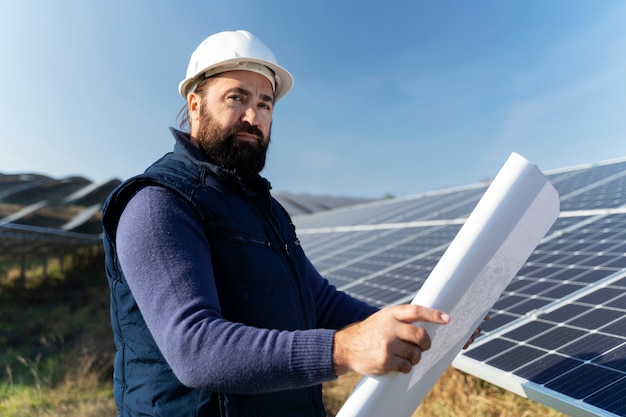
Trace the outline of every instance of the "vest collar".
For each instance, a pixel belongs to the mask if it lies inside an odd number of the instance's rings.
[[[174,137],[175,143],[173,153],[185,155],[194,164],[202,169],[211,171],[212,173],[223,181],[232,185],[248,194],[269,194],[272,187],[269,181],[257,174],[251,181],[243,182],[235,175],[234,171],[222,167],[211,162],[200,149],[195,146],[191,141],[189,133],[170,127],[170,131]]]

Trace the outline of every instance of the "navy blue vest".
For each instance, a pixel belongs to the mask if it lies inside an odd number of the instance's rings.
[[[107,276],[111,292],[111,321],[117,350],[114,368],[114,393],[120,416],[286,416],[325,416],[320,387],[315,387],[255,395],[229,395],[185,387],[175,376],[160,352],[143,319],[119,265],[115,249],[115,232],[120,215],[127,202],[137,190],[146,185],[161,185],[178,193],[195,207],[202,218],[211,247],[214,271],[223,317],[229,320],[257,327],[285,330],[311,329],[315,327],[315,308],[311,291],[304,278],[305,258],[288,215],[269,193],[269,184],[259,176],[253,191],[239,182],[234,175],[206,161],[201,153],[176,131],[177,143],[173,152],[166,155],[140,175],[123,183],[111,194],[103,210],[104,240]]]

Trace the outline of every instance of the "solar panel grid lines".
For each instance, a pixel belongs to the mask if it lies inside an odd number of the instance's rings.
[[[619,207],[624,205],[624,193],[616,190],[622,188],[626,179],[625,173],[613,174],[613,179],[601,179],[593,182],[577,183],[566,182],[568,183],[554,184],[561,195],[561,212],[577,211],[599,209],[607,209]]]
[[[334,265],[331,269],[325,271],[322,273],[328,273],[336,271],[351,265],[358,264],[372,265],[373,268],[377,270],[390,263],[394,263],[398,259],[402,258],[402,252],[399,248],[403,242],[409,241],[413,241],[420,236],[411,235],[405,236],[406,231],[398,230],[390,230],[376,235],[377,239],[364,242],[355,247],[351,251],[345,250],[339,250],[330,256],[339,256],[351,252],[346,262]],[[363,249],[372,248],[368,250],[367,255],[363,255]]]
[[[574,184],[568,188],[574,190],[580,188],[581,184],[588,184],[626,170],[626,160],[617,160],[615,161],[607,161],[594,164],[588,164],[575,167],[564,168],[555,170],[546,171],[545,174],[555,187],[561,188],[559,190],[565,191],[563,183]]]
[[[470,349],[457,357],[454,366],[522,395],[535,399],[571,415],[626,415],[624,404],[626,393],[626,196],[626,160],[553,171],[547,174],[561,195],[561,216],[499,299],[490,313],[491,319],[483,325],[483,333]],[[331,282],[337,277],[341,288],[359,298],[381,307],[410,301],[424,282],[486,188],[485,184],[462,190],[439,190],[436,196],[415,196],[389,204],[370,205],[366,213],[355,207],[343,210],[344,221],[335,221],[329,229],[321,222],[309,222],[314,253],[312,260],[323,273],[330,272]],[[379,235],[380,231],[399,227],[409,229],[406,236],[395,232]],[[359,242],[365,235],[363,218],[371,229],[366,242]],[[402,244],[389,244],[390,239],[403,239]],[[309,254],[308,237],[304,237],[303,245]],[[332,255],[323,252],[332,246]],[[440,203],[449,205],[439,211]],[[428,213],[419,206],[436,212]]]
[[[457,189],[452,192],[448,190],[441,191],[409,197],[378,201],[339,209],[320,214],[292,217],[299,230],[303,230],[320,227],[346,226],[391,223],[403,223],[417,220],[440,219],[451,219],[458,218],[460,213],[469,213],[487,187],[483,183]]]
[[[357,248],[370,242],[375,242],[381,234],[391,233],[390,229],[385,231],[355,231],[343,233],[338,233],[333,235],[333,239],[328,239],[329,233],[303,234],[299,232],[299,238],[301,245],[307,248],[307,256],[315,263],[322,262],[327,259],[337,256],[338,253],[347,252],[355,248]]]
[[[346,268],[341,273],[340,284],[351,282],[348,286],[340,287],[345,290],[363,285],[362,289],[350,290],[354,295],[370,302],[374,301],[378,305],[384,305],[382,298],[385,302],[393,301],[397,303],[410,301],[410,294],[394,300],[390,293],[397,297],[397,292],[390,290],[388,285],[375,284],[375,281],[367,282],[375,278],[383,279],[387,274],[391,274],[394,268],[381,271],[374,257],[372,262],[368,261],[360,266],[369,265],[367,269],[362,269],[341,265]],[[542,284],[531,282],[526,285],[537,289],[539,284],[545,286],[545,292],[538,291],[534,294],[523,294],[517,295],[513,294],[505,301],[510,305],[507,314],[514,313],[518,316],[531,309],[538,308],[550,302],[552,297],[560,297],[575,289],[581,287],[572,284],[563,286],[557,281],[549,282],[542,278]],[[404,288],[419,288],[424,279],[418,282],[409,276],[402,278],[408,283]],[[347,257],[349,265],[361,262],[351,255]],[[563,266],[551,266],[554,274],[563,270]],[[338,277],[334,274],[330,273],[331,282]],[[422,278],[430,271],[422,269]],[[547,266],[539,266],[545,273]],[[577,271],[577,275],[581,275],[585,270]],[[497,319],[489,323],[498,323]],[[517,300],[516,305],[510,300]],[[570,273],[574,268],[568,268]],[[321,271],[326,274],[331,271]],[[363,253],[370,253],[366,249]],[[389,262],[380,265],[386,266]],[[376,300],[377,290],[379,295]],[[549,298],[541,297],[545,295]]]
[[[563,233],[559,232],[551,237],[546,238],[543,243],[539,246],[526,264],[520,271],[517,277],[505,291],[499,302],[504,303],[508,295],[521,293],[520,298],[524,297],[539,296],[562,297],[567,293],[567,289],[574,289],[578,286],[585,285],[620,270],[615,264],[619,264],[624,257],[623,252],[617,251],[607,256],[606,262],[598,264],[594,256],[601,256],[594,252],[567,251],[569,247],[577,250],[577,246],[568,245]],[[616,242],[613,247],[622,246],[625,242]],[[560,247],[560,250],[554,250],[553,247]],[[593,262],[585,264],[585,260]]]
[[[594,389],[591,385],[598,387],[597,381],[575,391],[561,387],[575,375],[568,372],[587,364],[581,371],[603,376],[603,380],[610,385],[613,379],[606,375],[624,377],[626,354],[626,282],[626,272],[621,272],[608,277],[603,281],[581,289],[567,298],[556,301],[542,311],[532,312],[501,328],[496,333],[487,336],[464,354],[487,365],[532,381],[553,390],[593,403],[598,396],[585,400],[603,388]],[[601,365],[604,355],[612,353],[612,363],[621,364],[621,370],[594,370],[589,366]],[[535,369],[542,369],[542,363],[551,363],[558,358],[560,366],[556,369],[551,367],[537,374]]]
[[[441,219],[451,219],[466,218],[478,203],[478,202],[484,193],[487,187],[474,189],[466,193],[464,200],[457,201],[454,205],[450,205],[424,218]]]
[[[340,290],[348,290],[356,285],[360,285],[373,278],[402,267],[424,258],[434,252],[441,252],[442,248],[438,247],[433,248],[424,252],[420,251],[415,251],[415,247],[411,245],[423,235],[416,233],[399,240],[395,240],[384,247],[375,251],[372,255],[364,258],[351,258],[343,264],[338,265],[330,270],[321,271],[322,275],[327,276],[332,275],[351,267],[356,264],[360,265],[364,263],[373,267],[367,270],[370,274],[362,276],[358,279],[346,285],[339,287]],[[377,262],[376,255],[382,255]],[[400,252],[405,255],[399,256]]]
[[[364,233],[356,227],[352,228],[348,227],[340,231],[330,231],[320,232],[316,231],[313,235],[314,242],[310,241],[311,235],[307,233],[300,233],[301,244],[306,247],[309,258],[314,262],[328,258],[355,248],[367,249],[367,245],[372,243],[372,254],[377,254],[396,247],[402,247],[404,240],[413,241],[417,240],[416,244],[421,244],[422,247],[429,247],[430,235],[436,231],[441,230],[442,226],[430,226],[426,224],[419,227],[396,227],[396,224],[391,224],[385,227],[369,231],[372,233]],[[365,249],[361,252],[370,255]]]
[[[586,416],[597,416],[612,417],[624,415],[623,398],[610,398],[614,389],[623,390],[624,384],[624,378],[607,384],[607,389],[587,397],[592,403],[582,399],[575,398],[562,392],[549,390],[547,395],[545,388],[532,382],[525,382],[522,387],[524,396],[549,405],[562,411],[566,414],[573,417]],[[592,385],[597,380],[607,376],[601,373],[588,371],[599,371],[599,368],[588,368],[583,365],[573,371],[569,358],[555,357],[547,366],[566,374],[575,382],[572,387],[580,386],[583,381],[588,381],[588,385]],[[596,397],[600,397],[601,401],[595,401]]]
[[[394,235],[388,236],[394,239],[387,245],[383,245],[381,249],[376,249],[374,253],[366,252],[370,255],[364,260],[350,255],[345,263],[336,265],[332,270],[321,270],[322,274],[333,284],[359,298],[380,306],[387,304],[404,302],[408,294],[414,294],[428,274],[459,227],[454,225],[444,227],[413,231],[405,237]],[[412,269],[413,275],[403,278],[409,285],[410,292],[402,291],[398,292],[383,282],[393,276],[396,280],[399,275],[397,271],[410,266],[417,263],[417,268]],[[416,278],[416,273],[420,273],[421,279]],[[436,243],[424,245],[424,241]],[[356,291],[351,288],[358,287]],[[355,269],[354,265],[360,266]]]
[[[588,325],[593,323],[604,323],[598,329],[606,325],[610,326],[613,321],[617,321],[620,317],[617,313],[622,314],[626,308],[625,301],[621,293],[625,289],[621,287],[622,273],[615,276],[609,277],[604,281],[589,287],[582,287],[577,291],[572,293],[567,297],[555,300],[541,309],[532,310],[519,317],[519,321],[507,327],[502,326],[498,330],[499,335],[514,326],[519,326],[529,320],[545,320],[554,324],[574,326],[592,330],[597,329]],[[614,305],[604,306],[589,301],[596,297],[607,296],[601,292],[605,291],[613,296],[604,302],[610,303],[621,298],[622,305]],[[597,315],[601,308],[616,313],[602,316]],[[525,332],[525,336],[534,335],[534,332]],[[613,319],[606,324],[607,317]],[[616,287],[614,282],[620,282]]]

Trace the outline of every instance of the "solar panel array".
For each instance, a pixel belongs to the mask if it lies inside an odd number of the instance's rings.
[[[561,196],[561,216],[496,303],[481,335],[470,348],[455,359],[454,367],[571,415],[626,416],[626,160],[616,160],[545,173]],[[488,182],[469,186],[356,206],[313,215],[294,218],[302,244],[314,264],[332,284],[358,298],[381,307],[411,301],[487,188]]]
[[[305,193],[296,194],[285,192],[278,192],[273,195],[289,213],[293,216],[304,214],[309,214],[321,211],[372,201],[373,199],[351,197],[347,197],[324,195],[313,195]]]
[[[77,249],[101,244],[101,209],[108,195],[121,183],[120,179],[112,179],[98,184],[80,176],[74,176],[57,179],[44,175],[32,173],[20,173],[16,174],[0,174],[0,262],[23,262],[25,258],[38,259],[74,253]],[[366,199],[326,196],[315,196],[304,194],[277,193],[275,196],[292,215],[314,212],[369,201]]]
[[[26,257],[37,259],[52,256],[59,256],[74,252],[77,248],[90,247],[101,244],[100,209],[107,195],[120,181],[116,180],[95,184],[82,177],[72,177],[57,179],[38,174],[23,173],[0,175],[0,262],[19,262]]]

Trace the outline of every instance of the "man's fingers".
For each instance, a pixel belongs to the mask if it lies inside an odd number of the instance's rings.
[[[410,362],[412,366],[417,365],[421,359],[422,354],[422,350],[420,347],[416,346],[411,346],[407,351],[405,358]]]
[[[417,365],[420,361],[422,356],[422,349],[416,345],[406,342],[399,342],[395,348],[396,353],[395,354],[396,359],[389,364],[393,368],[392,370],[404,373],[410,372],[413,366]]]
[[[438,310],[417,305],[407,304],[409,305],[400,305],[392,307],[393,315],[397,320],[405,322],[430,322],[440,324],[445,324],[449,322],[449,315],[439,310]]]
[[[398,329],[398,337],[403,340],[417,346],[421,351],[425,351],[431,348],[431,340],[426,330],[417,323],[422,322],[430,322],[438,324],[446,324],[449,320],[448,315],[438,310],[415,305],[403,305],[394,307],[392,311],[394,318],[400,322]]]
[[[446,324],[449,320],[448,315],[438,310],[415,305],[401,305],[382,309],[363,321],[335,332],[333,355],[333,363],[336,375],[340,375],[350,370],[365,375],[379,375],[391,371],[395,371],[407,373],[421,360],[422,352],[431,348],[431,340],[426,329],[418,324],[422,322],[429,322],[437,324]]]
[[[431,339],[429,335],[423,327],[413,326],[415,325],[409,325],[412,332],[413,337],[410,341],[414,343],[421,351],[425,351],[431,349]]]

